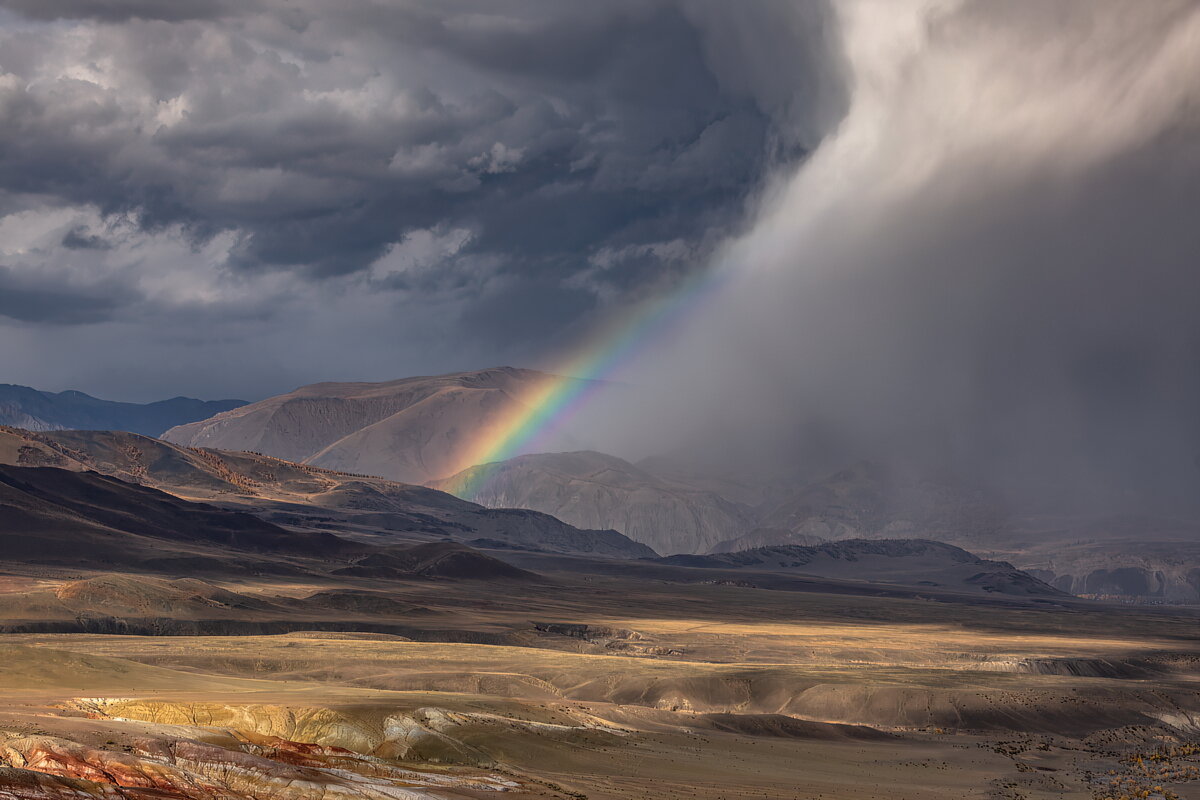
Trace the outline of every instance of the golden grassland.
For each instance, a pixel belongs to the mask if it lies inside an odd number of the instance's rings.
[[[48,633],[9,634],[0,640],[0,729],[5,737],[49,736],[103,750],[135,748],[140,740],[195,740],[244,749],[270,739],[338,748],[403,768],[452,772],[466,782],[422,797],[477,797],[468,781],[503,774],[517,796],[573,798],[908,798],[1014,798],[1197,797],[1195,740],[1200,721],[1200,640],[1194,615],[1074,603],[1047,605],[819,591],[786,593],[733,586],[636,582],[612,576],[555,574],[528,586],[439,581],[217,581],[220,589],[264,603],[249,610],[170,600],[170,610],[242,616],[287,611],[313,593],[338,588],[378,594],[423,613],[394,621],[413,626],[413,636],[458,641],[414,641],[400,635],[298,631],[278,635],[148,636]],[[13,614],[50,608],[48,598],[91,596],[59,589],[75,576],[32,575],[8,580],[0,604]],[[130,594],[119,602],[163,602],[153,591],[119,582],[102,584]],[[95,613],[65,605],[56,615]]]

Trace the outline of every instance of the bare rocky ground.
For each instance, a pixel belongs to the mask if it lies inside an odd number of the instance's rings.
[[[540,577],[505,583],[456,577],[236,577],[202,582],[149,576],[55,575],[51,569],[13,568],[1,582],[0,610],[6,617],[61,605],[77,616],[117,610],[128,626],[152,613],[160,620],[302,618],[319,605],[346,628],[407,630],[407,634],[299,630],[277,635],[149,636],[28,632],[0,638],[0,798],[352,798],[518,796],[572,798],[1014,798],[1199,797],[1200,650],[1196,615],[1181,609],[1137,609],[1070,599],[932,595],[829,581],[771,589],[671,575],[672,567],[647,563],[642,574],[613,563],[529,553],[519,565]]]

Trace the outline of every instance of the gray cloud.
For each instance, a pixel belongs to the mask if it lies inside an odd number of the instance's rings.
[[[61,245],[65,248],[72,250],[106,250],[112,246],[100,236],[88,233],[82,226],[78,226],[68,231],[62,238]]]
[[[226,0],[174,0],[166,3],[155,0],[1,0],[0,6],[34,19],[43,20],[74,19],[88,19],[106,22],[123,22],[134,18],[171,21],[194,19],[207,19],[220,16],[236,6]]]
[[[723,86],[703,43],[704,33],[677,3],[605,3],[585,12],[545,3],[516,4],[508,15],[478,15],[478,4],[368,3],[345,9],[315,0],[286,7],[266,2],[237,22],[205,20],[215,3],[186,3],[165,22],[142,13],[166,4],[37,4],[37,16],[101,18],[114,24],[41,30],[37,56],[14,54],[3,99],[6,120],[0,186],[73,204],[93,204],[106,214],[136,212],[146,228],[182,223],[201,236],[232,228],[244,233],[234,260],[238,268],[298,268],[319,276],[359,271],[406,233],[449,221],[476,229],[473,248],[504,253],[512,269],[570,269],[566,262],[607,243],[667,239],[688,232],[695,216],[719,208],[731,216],[764,173],[771,137],[793,137],[791,129],[773,129],[772,113],[742,88]],[[803,71],[819,70],[824,55],[811,49],[778,65]],[[763,4],[757,10],[764,26],[791,15]]]
[[[803,157],[836,118],[841,90],[828,8],[755,2],[735,15],[711,0],[615,0],[582,6],[535,0],[496,6],[476,0],[445,3],[187,0],[177,3],[4,0],[0,14],[0,214],[76,214],[58,224],[57,242],[39,241],[35,252],[0,239],[0,254],[31,281],[53,282],[61,274],[129,287],[146,301],[121,305],[122,323],[151,337],[169,309],[203,309],[209,331],[257,304],[259,317],[302,330],[305,298],[389,298],[388,336],[416,339],[398,320],[422,318],[413,308],[440,307],[439,338],[451,338],[462,365],[539,360],[623,298],[703,265],[705,253],[740,222],[746,205],[775,165]],[[419,268],[405,260],[413,242],[457,231],[469,234],[452,252],[425,258]],[[676,240],[691,243],[689,264],[655,255]],[[599,271],[594,259],[617,251],[642,255]],[[267,363],[278,354],[250,349],[245,356]],[[256,385],[241,393],[269,392],[287,387]]]
[[[724,278],[683,324],[619,376],[662,393],[637,413],[595,423],[598,446],[630,453],[704,440],[721,461],[816,471],[859,457],[899,456],[990,481],[1024,496],[1143,506],[1193,497],[1200,440],[1200,336],[1195,208],[1200,204],[1198,6],[1182,0],[1135,6],[1116,0],[792,3],[685,0],[558,2],[260,0],[237,2],[0,2],[0,304],[5,380],[141,400],[181,393],[256,397],[319,379],[380,379],[504,363],[546,365],[607,317],[712,265]]]
[[[118,286],[92,286],[72,287],[34,280],[16,273],[11,269],[0,265],[0,316],[23,322],[48,323],[62,325],[78,325],[110,320],[127,300]]]

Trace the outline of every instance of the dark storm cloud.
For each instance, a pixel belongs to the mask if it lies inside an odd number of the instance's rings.
[[[115,286],[69,287],[55,281],[42,281],[21,276],[8,267],[0,266],[0,316],[21,322],[44,323],[59,325],[79,325],[110,320],[129,299],[127,292]]]
[[[133,18],[175,21],[191,19],[206,19],[221,15],[236,5],[224,0],[126,0],[0,0],[0,8],[6,8],[32,18],[42,20],[71,19],[91,19],[107,22],[122,22]]]
[[[83,227],[78,226],[68,231],[61,240],[61,245],[67,249],[76,250],[106,250],[111,248],[110,244],[100,236],[87,233]]]
[[[229,229],[241,234],[229,262],[239,270],[290,269],[316,278],[360,272],[409,232],[447,224],[472,229],[471,252],[498,256],[497,270],[542,288],[586,269],[588,255],[604,248],[703,235],[696,222],[728,226],[780,152],[795,156],[818,140],[784,124],[786,115],[817,111],[835,93],[834,81],[809,77],[825,94],[801,97],[756,96],[736,58],[714,56],[722,34],[712,8],[701,2],[607,2],[583,7],[533,1],[497,8],[481,3],[272,3],[239,5],[237,20],[224,19],[225,3],[61,2],[6,4],[31,18],[81,20],[73,37],[47,28],[34,53],[17,50],[0,62],[14,78],[0,90],[6,124],[0,134],[0,187],[67,204],[95,206],[104,214],[134,214],[147,231],[181,224],[198,240]],[[790,42],[773,68],[816,74],[827,71],[826,13],[816,4],[802,14],[764,2],[752,8],[759,27],[801,27],[809,42]]]
[[[100,390],[114,383],[125,396],[207,392],[204,381],[222,381],[219,393],[259,396],[326,376],[369,378],[543,359],[559,351],[614,306],[704,265],[707,255],[736,225],[774,167],[801,159],[835,123],[844,104],[833,14],[825,3],[783,4],[765,0],[731,6],[721,0],[613,0],[583,4],[530,0],[499,5],[479,0],[246,0],[97,0],[0,0],[0,257],[29,293],[63,291],[64,314],[47,313],[49,293],[28,304],[26,350],[4,354],[27,381]],[[189,356],[224,365],[211,374],[183,372],[188,388],[161,364],[169,342],[186,342]],[[89,338],[48,334],[54,325],[111,319],[113,324]],[[102,346],[144,369],[143,375],[99,370]],[[228,353],[225,332],[233,326],[255,344]],[[75,288],[119,285],[135,303]],[[323,342],[299,352],[291,344],[319,333]]]

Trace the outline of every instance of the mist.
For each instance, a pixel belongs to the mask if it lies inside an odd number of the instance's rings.
[[[596,447],[633,458],[669,452],[707,469],[811,477],[862,458],[912,465],[988,486],[1031,508],[1158,511],[1194,508],[1200,485],[1200,229],[1195,216],[1200,204],[1200,6],[1193,2],[887,2],[849,0],[836,5],[835,37],[849,105],[808,158],[771,176],[741,234],[728,240],[708,267],[721,286],[612,377],[627,387],[600,396],[578,421]]]

